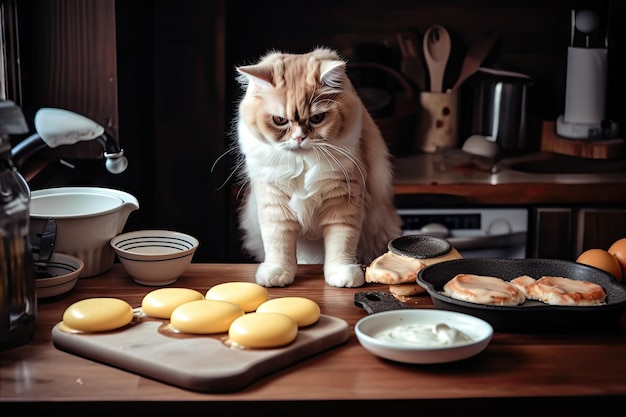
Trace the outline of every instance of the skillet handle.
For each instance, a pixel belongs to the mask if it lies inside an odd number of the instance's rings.
[[[387,311],[402,309],[407,309],[411,308],[407,304],[403,303],[397,299],[389,292],[377,291],[368,291],[364,292],[359,292],[354,295],[354,303],[357,307],[361,307],[370,314]]]

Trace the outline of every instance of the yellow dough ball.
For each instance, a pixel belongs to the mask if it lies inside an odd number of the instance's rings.
[[[169,319],[175,308],[187,302],[204,299],[203,294],[196,290],[184,288],[161,288],[152,291],[145,295],[141,305],[143,313],[154,318]]]
[[[257,308],[256,312],[263,313],[268,312],[281,313],[290,317],[296,321],[299,327],[305,327],[317,322],[320,316],[320,308],[318,304],[312,300],[302,297],[283,297],[266,301]]]
[[[256,283],[244,282],[229,282],[216,285],[209,289],[206,294],[206,299],[226,301],[239,305],[246,313],[254,311],[259,305],[268,300],[269,294],[266,288]]]
[[[208,300],[203,299],[185,303],[175,308],[171,315],[170,321],[173,328],[181,332],[195,334],[202,334],[225,333],[227,332],[231,324],[235,319],[244,315],[244,311],[237,305],[226,301]]]
[[[64,311],[63,318],[63,324],[74,330],[85,332],[99,332],[113,330],[124,326],[130,323],[133,318],[133,309],[126,301],[115,298],[91,298],[78,301],[71,305]]]
[[[292,342],[296,339],[298,332],[298,325],[291,317],[278,313],[263,313],[253,312],[240,317],[234,320],[229,329],[228,335],[230,341],[241,347],[250,348],[271,348],[283,346]]]

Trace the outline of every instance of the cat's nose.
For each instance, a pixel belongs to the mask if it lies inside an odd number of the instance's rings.
[[[306,135],[299,135],[295,138],[299,144],[303,142],[306,138]]]

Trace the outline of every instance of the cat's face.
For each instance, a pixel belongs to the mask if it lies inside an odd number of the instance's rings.
[[[316,143],[325,142],[337,143],[350,137],[350,133],[358,119],[360,113],[353,110],[361,103],[345,72],[345,62],[339,59],[336,53],[326,49],[318,49],[310,53],[300,55],[277,53],[272,53],[264,57],[258,64],[238,68],[241,75],[239,79],[246,88],[246,93],[240,105],[239,113],[240,121],[246,124],[255,137],[268,144],[280,144],[283,148],[294,151],[312,149]]]

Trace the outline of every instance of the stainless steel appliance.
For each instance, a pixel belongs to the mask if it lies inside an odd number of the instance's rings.
[[[445,238],[466,258],[488,257],[493,258],[515,258],[522,259],[526,258],[527,248],[527,237],[529,212],[527,208],[485,208],[424,208],[420,209],[406,208],[399,208],[398,212],[403,220],[403,234],[427,234]]]
[[[469,81],[469,90],[462,106],[471,116],[471,125],[469,135],[475,134],[484,136],[496,144],[503,153],[516,152],[527,152],[539,150],[540,142],[531,125],[531,117],[529,113],[529,103],[532,86],[532,81],[528,75],[512,72],[480,68]]]

